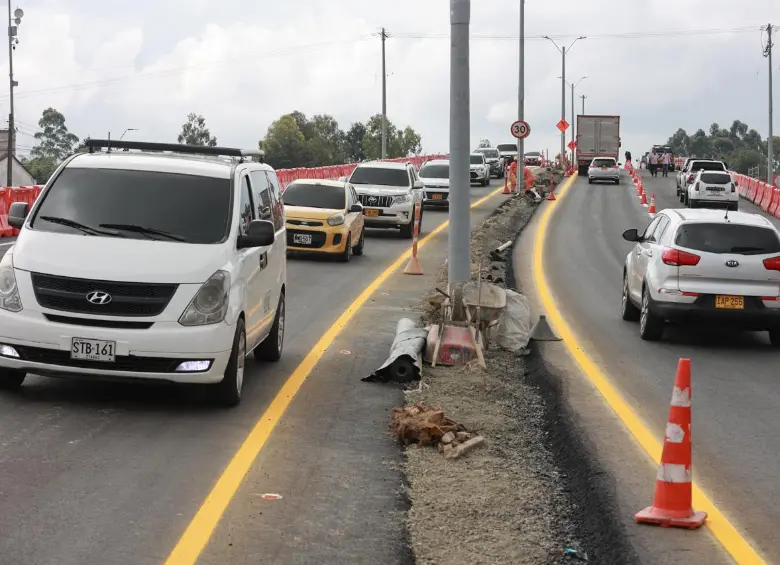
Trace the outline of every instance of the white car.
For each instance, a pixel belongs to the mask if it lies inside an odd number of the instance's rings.
[[[688,197],[686,201],[689,208],[704,207],[718,207],[730,210],[737,211],[739,206],[739,194],[736,189],[736,185],[730,173],[721,171],[706,171],[700,170],[694,177],[693,182],[688,185]]]
[[[623,233],[623,238],[636,244],[625,260],[621,309],[623,320],[640,322],[640,335],[643,340],[656,341],[662,338],[666,323],[698,323],[754,331],[768,331],[771,344],[780,347],[780,234],[768,220],[761,215],[738,212],[726,214],[713,210],[667,209],[658,214],[641,235],[634,228]]]
[[[677,188],[677,194],[681,202],[687,205],[688,186],[692,184],[697,173],[702,170],[707,171],[712,171],[729,172],[723,162],[709,159],[691,159],[686,162],[685,167],[678,176],[679,180]]]
[[[499,178],[503,178],[504,174],[504,164],[500,153],[497,148],[481,147],[472,151],[475,153],[482,153],[485,157],[488,166],[490,170],[490,175]]]
[[[399,228],[403,237],[412,238],[414,225],[414,209],[418,203],[422,204],[424,186],[412,164],[381,161],[361,162],[350,175],[349,183],[353,185],[364,208],[364,217],[366,228]],[[422,226],[422,211],[421,209],[420,226]]]
[[[424,204],[432,206],[449,206],[449,160],[429,160],[421,166],[419,176],[424,185]]]
[[[9,224],[22,229],[14,245],[0,261],[0,387],[11,389],[21,386],[27,375],[164,381],[209,385],[213,400],[225,405],[237,405],[241,397],[246,356],[253,351],[258,358],[276,362],[282,355],[285,322],[286,242],[281,189],[274,169],[255,161],[263,152],[166,144],[110,141],[110,148],[129,150],[106,152],[107,140],[86,140],[90,153],[75,154],[60,166],[30,210],[27,203],[14,203],[9,211]]]
[[[481,186],[487,186],[490,182],[490,169],[483,153],[470,153],[470,183],[477,183]]]
[[[609,157],[597,157],[592,160],[588,170],[588,183],[592,184],[597,181],[608,181],[616,184],[620,184],[620,171],[616,159]]]

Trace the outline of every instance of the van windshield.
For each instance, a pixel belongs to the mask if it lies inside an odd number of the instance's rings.
[[[228,232],[231,203],[231,186],[230,179],[149,171],[69,167],[63,170],[43,195],[43,199],[30,225],[33,229],[58,233],[121,237],[152,240],[177,241],[200,244],[213,244],[224,240]]]

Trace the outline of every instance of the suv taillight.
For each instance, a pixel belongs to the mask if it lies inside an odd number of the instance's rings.
[[[694,178],[694,175],[692,174],[690,174],[687,181],[689,184],[693,182]]]
[[[700,260],[699,256],[692,253],[670,248],[664,248],[662,255],[662,260],[664,264],[672,266],[696,266]]]
[[[699,191],[700,187],[700,182],[696,182],[694,186],[695,191]]]
[[[780,256],[776,256],[778,257],[774,257],[768,258],[763,260],[764,267],[768,270],[780,271]]]
[[[736,187],[735,183],[732,182],[731,187],[731,191],[732,193],[736,191]]]

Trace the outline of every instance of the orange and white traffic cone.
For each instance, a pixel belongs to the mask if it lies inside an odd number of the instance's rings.
[[[550,201],[555,201],[556,199],[554,192],[555,185],[553,180],[551,177],[550,182],[550,190],[547,196],[547,200]]]
[[[657,214],[656,213],[655,194],[654,193],[651,195],[651,199],[649,209],[649,214],[653,215]]]
[[[657,472],[655,493],[652,505],[637,513],[634,518],[638,523],[695,529],[703,525],[707,517],[706,512],[695,512],[692,507],[692,454],[691,431],[691,382],[690,359],[679,359],[666,430],[660,465]]]
[[[641,194],[641,200],[640,202],[642,206],[646,206],[648,205],[646,196],[646,192],[643,191]]]
[[[509,188],[509,169],[507,166],[504,177],[505,179],[505,184],[504,188],[502,192],[503,195],[507,195],[511,194],[511,192]]]
[[[412,249],[412,254],[404,270],[404,274],[413,275],[423,275],[422,268],[417,256],[421,213],[421,203],[419,202],[415,205],[414,214],[413,238]]]

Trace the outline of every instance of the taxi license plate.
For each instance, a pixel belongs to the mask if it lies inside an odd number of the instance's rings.
[[[441,193],[433,193],[432,195],[432,199],[435,200],[442,200],[443,196]]]
[[[715,307],[719,309],[744,309],[744,297],[738,296],[717,295],[715,298]]]
[[[72,341],[70,358],[76,360],[85,360],[111,363],[115,362],[116,348],[116,342],[73,337]]]
[[[366,209],[364,210],[364,214],[365,216],[374,217],[378,217],[379,215],[379,210],[377,209]]]
[[[293,234],[293,243],[297,244],[308,245],[312,244],[312,234]]]
[[[607,167],[606,166],[602,166],[601,169],[603,170],[607,170]]]

